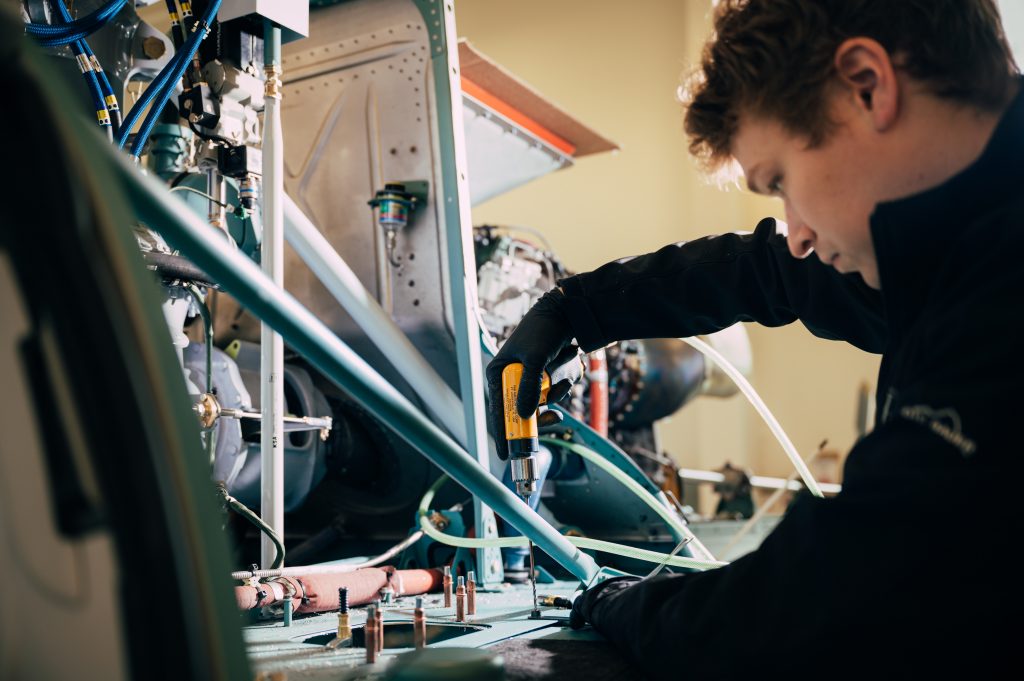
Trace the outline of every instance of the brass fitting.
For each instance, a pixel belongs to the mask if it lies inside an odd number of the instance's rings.
[[[276,65],[267,65],[265,68],[266,77],[265,90],[265,97],[270,98],[280,99],[282,82],[280,77],[282,72],[281,66]]]
[[[201,397],[199,401],[195,406],[195,410],[199,418],[200,424],[204,429],[209,429],[215,424],[221,413],[221,407],[216,397],[209,393],[204,393]]]

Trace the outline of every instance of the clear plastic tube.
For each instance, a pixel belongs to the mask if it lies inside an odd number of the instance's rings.
[[[772,413],[747,380],[726,358],[705,342],[695,337],[684,337],[679,339],[692,346],[717,364],[736,384],[759,414],[779,442],[806,486],[814,496],[823,497],[823,493],[793,444]]]
[[[439,531],[429,520],[429,508],[435,494],[448,479],[446,475],[438,479],[422,498],[418,512],[421,528],[426,535],[439,542],[460,548],[504,548],[527,547],[528,540],[525,536],[485,539],[459,537]],[[575,547],[601,551],[653,563],[667,562],[668,565],[699,570],[705,570],[725,566],[726,562],[702,560],[677,556],[628,546],[606,541],[587,538],[586,537],[566,537]]]

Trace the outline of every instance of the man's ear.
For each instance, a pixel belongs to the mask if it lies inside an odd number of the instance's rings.
[[[900,98],[900,88],[890,56],[887,50],[875,40],[864,37],[846,39],[836,50],[834,60],[837,76],[842,87],[854,96],[855,106],[868,117],[876,131],[885,131],[896,121],[899,112]]]

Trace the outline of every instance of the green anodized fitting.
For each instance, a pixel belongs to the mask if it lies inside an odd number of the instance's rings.
[[[152,172],[165,180],[185,171],[185,163],[193,133],[184,127],[174,124],[156,125],[151,135],[151,148],[149,154],[149,165]]]
[[[415,208],[418,202],[416,197],[406,191],[406,186],[401,183],[387,183],[384,189],[376,191],[374,198],[367,203],[371,206],[378,209],[379,213],[378,221],[380,225],[386,229],[400,230],[407,225],[411,211]]]

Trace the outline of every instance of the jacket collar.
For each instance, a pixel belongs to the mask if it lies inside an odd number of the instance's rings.
[[[972,164],[940,185],[909,197],[879,204],[872,215],[870,225],[878,265],[883,297],[890,323],[909,322],[908,314],[920,308],[935,281],[930,274],[948,254],[951,242],[981,214],[1023,191],[1019,169],[1024,158],[1024,82],[1019,77],[1020,90],[1003,114],[983,152]]]

